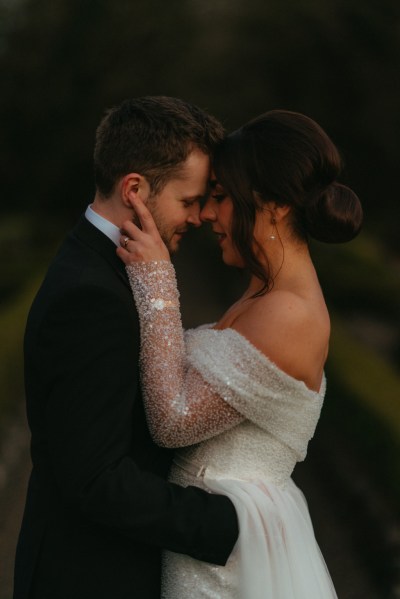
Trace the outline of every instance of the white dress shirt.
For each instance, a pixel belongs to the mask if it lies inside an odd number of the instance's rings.
[[[118,247],[120,246],[120,241],[121,233],[119,228],[114,224],[100,215],[91,208],[91,204],[86,208],[85,216],[87,220],[104,234]]]

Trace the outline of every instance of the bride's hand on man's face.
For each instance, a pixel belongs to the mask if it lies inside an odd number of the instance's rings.
[[[142,201],[139,198],[132,201],[132,205],[139,220],[141,229],[131,221],[124,222],[121,228],[121,236],[120,241],[121,247],[116,248],[117,254],[122,261],[127,265],[137,262],[146,262],[158,260],[170,260],[169,252],[162,239],[152,216],[150,212]]]

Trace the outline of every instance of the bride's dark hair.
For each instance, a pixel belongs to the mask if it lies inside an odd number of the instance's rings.
[[[337,182],[342,167],[340,155],[334,143],[317,123],[305,115],[283,110],[274,110],[261,115],[226,137],[216,150],[214,156],[214,169],[217,179],[233,202],[232,238],[249,271],[264,282],[262,293],[270,289],[272,282],[268,269],[258,259],[254,250],[255,241],[253,234],[256,214],[268,201],[291,207],[291,223],[294,236],[307,241],[309,236],[326,243],[337,243],[349,241],[357,235],[361,227],[363,215],[360,200],[350,188]]]

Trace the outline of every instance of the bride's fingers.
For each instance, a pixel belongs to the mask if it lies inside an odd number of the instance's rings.
[[[119,240],[120,246],[124,248],[127,252],[132,253],[137,252],[140,248],[146,244],[146,234],[136,225],[131,221],[125,221],[120,229],[121,235]]]
[[[143,233],[141,229],[135,224],[131,221],[127,220],[123,224],[121,228],[122,237],[126,236],[132,239],[138,240],[139,239],[143,237]]]
[[[124,248],[122,247],[116,247],[116,252],[118,256],[124,263],[126,265],[130,264],[132,262],[133,254],[132,254]]]
[[[140,261],[145,261],[147,254],[146,250],[142,244],[135,241],[126,236],[122,236],[120,242],[121,246],[116,248],[117,255],[122,259],[125,264],[128,264]]]
[[[141,201],[135,202],[131,201],[131,205],[135,206],[135,210],[140,222],[141,228],[131,221],[124,222],[121,228],[120,247],[117,252],[118,256],[122,259],[125,264],[141,261],[166,260],[170,259],[168,250],[158,231],[151,214],[146,207]]]
[[[120,237],[120,246],[129,252],[133,252],[133,246],[131,243],[131,248],[129,248],[129,242],[132,241],[133,241],[132,238],[124,234]]]
[[[131,200],[131,204],[133,207],[138,217],[143,231],[148,234],[156,238],[159,234],[158,230],[151,213],[143,202],[140,198],[136,197],[135,199]]]

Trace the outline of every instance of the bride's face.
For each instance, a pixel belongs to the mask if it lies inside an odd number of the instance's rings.
[[[233,205],[231,198],[226,193],[222,187],[215,179],[211,179],[211,193],[203,207],[200,214],[200,219],[204,222],[208,222],[212,225],[212,230],[215,234],[222,251],[222,259],[228,265],[243,268],[244,262],[232,240],[232,227]]]

